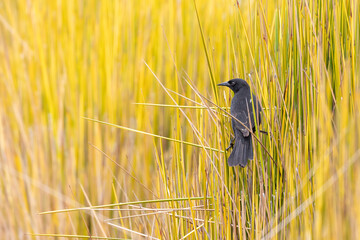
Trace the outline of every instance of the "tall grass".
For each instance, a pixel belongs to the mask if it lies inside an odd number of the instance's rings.
[[[360,210],[360,117],[360,54],[360,2],[355,0],[295,1],[163,1],[159,0],[119,1],[86,1],[2,0],[0,5],[0,234],[5,239],[42,239],[48,237],[130,239],[152,238],[169,239],[360,239]],[[260,129],[267,131],[267,135],[256,132],[254,139],[255,157],[246,168],[229,168],[226,162],[229,152],[225,152],[231,136],[230,118],[227,113],[232,94],[228,90],[218,89],[216,84],[240,76],[248,81],[264,107]]]

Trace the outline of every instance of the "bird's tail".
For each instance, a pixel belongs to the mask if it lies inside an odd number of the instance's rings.
[[[234,166],[241,165],[239,166],[244,167],[247,165],[248,159],[253,159],[253,152],[252,141],[251,136],[247,137],[239,136],[235,141],[234,147],[228,159],[228,165],[230,166]]]

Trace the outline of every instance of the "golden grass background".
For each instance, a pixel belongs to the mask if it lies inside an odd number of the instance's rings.
[[[4,239],[83,238],[88,236],[118,239],[182,239],[360,239],[360,209],[359,116],[360,108],[359,69],[360,3],[354,0],[296,1],[205,1],[201,0],[169,1],[154,0],[124,1],[89,1],[2,0],[0,5],[0,234]],[[229,117],[212,103],[224,107],[229,106],[232,94],[226,89],[218,89],[216,84],[234,77],[246,78],[261,101],[264,111],[261,129],[268,131],[268,135],[256,133],[263,146],[255,142],[255,159],[244,169],[227,167],[225,149],[229,142],[231,130]],[[80,210],[38,214],[46,211],[95,206]],[[134,130],[165,136],[170,139],[160,139]],[[133,103],[154,103],[158,106]],[[106,122],[95,122],[84,117]]]

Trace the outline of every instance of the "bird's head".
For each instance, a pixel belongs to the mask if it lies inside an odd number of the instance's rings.
[[[232,79],[228,81],[223,83],[218,84],[218,86],[224,86],[228,87],[235,93],[239,91],[240,89],[245,88],[249,88],[249,86],[247,82],[245,80],[241,79]]]

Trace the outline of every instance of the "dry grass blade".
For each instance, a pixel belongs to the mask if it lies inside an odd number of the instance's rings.
[[[138,236],[144,237],[148,239],[153,239],[160,240],[159,238],[153,237],[149,235],[145,234],[129,229],[122,226],[117,225],[109,222],[107,222],[108,225],[118,229],[123,230],[130,233],[135,235]]]
[[[90,235],[92,236],[82,235],[78,235],[60,234],[28,234],[26,235],[37,237],[45,237],[50,238],[48,237],[59,238],[66,238],[70,239],[74,238],[81,239],[99,239],[116,240],[127,240],[127,238],[123,238],[109,237],[104,237],[96,236]]]
[[[197,109],[208,109],[208,107],[204,106],[194,106],[178,105],[161,104],[149,103],[133,103],[136,105],[151,106],[162,107],[179,108]],[[214,107],[210,107],[210,109],[217,109]],[[222,107],[225,109],[229,109],[229,107]]]
[[[212,197],[192,197],[188,198],[184,198],[164,199],[146,200],[142,201],[126,202],[110,204],[93,206],[91,207],[73,208],[50,211],[48,211],[39,213],[40,215],[47,214],[61,213],[68,212],[83,210],[92,210],[100,208],[113,207],[123,206],[135,204],[157,203],[171,202],[192,200],[193,201],[197,200],[212,199]]]
[[[204,146],[197,144],[192,143],[180,140],[162,136],[146,132],[130,128],[114,124],[98,120],[85,117],[82,117],[85,119],[94,122],[103,124],[121,129],[131,131],[137,133],[163,139],[171,141],[180,143],[191,146],[201,148],[208,150],[220,152],[224,152],[224,151],[209,147]]]

